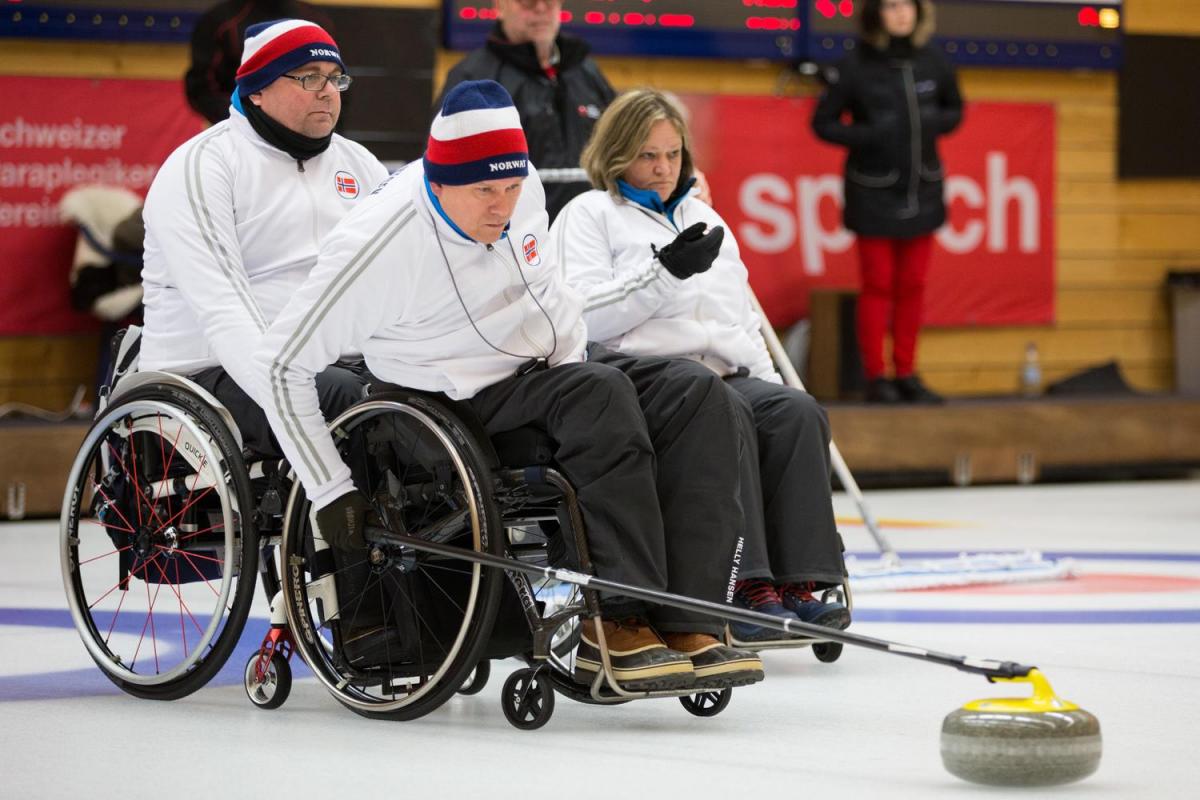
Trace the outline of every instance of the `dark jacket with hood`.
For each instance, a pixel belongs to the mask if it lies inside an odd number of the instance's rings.
[[[855,51],[825,73],[827,87],[818,104],[812,124],[817,137],[848,148],[844,178],[844,225],[861,236],[908,238],[930,233],[945,223],[946,213],[943,192],[944,169],[937,148],[937,139],[957,127],[962,117],[962,103],[953,66],[934,48],[926,45],[932,32],[932,7],[921,0],[921,14],[912,38],[894,39],[881,32],[866,32]]]
[[[614,98],[615,93],[589,54],[590,49],[585,41],[561,32],[556,40],[558,59],[552,75],[541,69],[533,44],[512,44],[505,37],[498,23],[484,47],[469,54],[449,72],[443,92],[464,81],[490,79],[502,84],[512,97],[526,135],[531,161],[539,170],[559,168],[579,168],[582,151],[599,116]],[[566,184],[545,182],[547,208],[552,222],[567,201],[592,187],[586,180]],[[442,106],[440,97],[435,108]]]

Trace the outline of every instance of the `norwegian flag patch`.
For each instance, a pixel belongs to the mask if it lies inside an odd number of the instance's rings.
[[[536,237],[532,234],[528,234],[523,238],[522,248],[525,261],[530,266],[536,266],[540,264],[540,256]]]
[[[350,174],[344,171],[340,171],[335,174],[335,189],[340,196],[347,199],[353,199],[357,197],[359,193],[359,185],[356,179]]]

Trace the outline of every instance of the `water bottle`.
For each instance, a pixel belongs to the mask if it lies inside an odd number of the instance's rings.
[[[1030,397],[1039,395],[1041,391],[1042,377],[1038,348],[1035,342],[1031,342],[1026,345],[1025,353],[1020,375],[1021,392],[1025,396]]]

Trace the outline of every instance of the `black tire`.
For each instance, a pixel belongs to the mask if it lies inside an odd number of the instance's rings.
[[[719,691],[705,691],[690,695],[683,696],[679,698],[681,705],[690,713],[699,717],[712,717],[722,712],[728,705],[732,696],[732,689],[727,688]]]
[[[309,506],[299,485],[294,486],[285,514],[281,559],[289,567],[283,589],[286,614],[301,654],[316,676],[340,702],[363,716],[407,721],[430,713],[455,694],[479,663],[496,615],[504,573],[471,562],[392,546],[367,547],[362,553],[337,553],[316,546],[308,521]],[[491,473],[465,425],[442,404],[418,394],[399,391],[372,397],[342,414],[330,426],[358,487],[370,500],[387,527],[407,535],[495,555],[504,554],[505,536],[492,495]],[[381,651],[352,665],[342,642],[343,630],[363,630],[358,619],[373,614],[372,638],[383,643]],[[330,575],[344,587],[357,580],[362,590],[345,598],[337,591],[338,614],[328,614],[316,596]]]
[[[69,476],[60,523],[60,556],[69,607],[85,646],[104,674],[125,692],[146,699],[175,700],[203,687],[224,665],[242,633],[252,600],[258,557],[252,492],[239,447],[223,418],[188,388],[168,384],[139,387],[119,396],[97,418],[78,453]]]
[[[272,710],[282,706],[290,694],[292,683],[292,674],[288,659],[278,652],[272,655],[266,673],[266,679],[261,683],[257,680],[256,669],[260,654],[256,652],[249,658],[244,671],[244,688],[252,704],[257,708],[265,710]]]
[[[490,661],[485,659],[480,661],[469,675],[469,679],[463,684],[458,693],[462,695],[468,696],[477,694],[483,690],[486,686],[490,677],[491,668]]]
[[[511,674],[505,681],[501,695],[501,705],[505,718],[515,727],[522,730],[534,730],[546,725],[553,713],[555,702],[555,696],[552,684],[539,669],[520,669]]]
[[[844,646],[841,642],[819,642],[812,645],[812,650],[814,655],[820,662],[827,663],[832,663],[837,661],[841,656]]]

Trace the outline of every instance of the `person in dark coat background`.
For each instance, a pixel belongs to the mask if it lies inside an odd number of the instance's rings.
[[[335,32],[328,15],[314,6],[297,0],[227,0],[212,7],[198,19],[191,35],[191,63],[184,77],[185,91],[189,105],[212,125],[228,118],[232,92],[235,86],[235,74],[241,62],[245,30],[253,24],[285,18],[300,19],[315,22],[331,33]]]
[[[442,93],[467,80],[490,79],[500,83],[512,97],[528,141],[530,161],[543,173],[548,169],[579,168],[579,158],[597,120],[616,94],[589,53],[591,47],[581,39],[560,31],[562,0],[497,0],[499,18],[484,47],[472,52],[450,70]],[[551,221],[571,198],[592,188],[581,171],[577,181],[567,183],[545,182],[547,208]],[[440,108],[441,97],[434,106]]]
[[[942,187],[944,171],[937,147],[937,139],[955,129],[962,119],[962,102],[953,67],[929,42],[933,29],[933,8],[929,0],[864,0],[860,11],[861,37],[855,51],[825,72],[826,87],[813,116],[812,127],[819,138],[848,148],[844,179],[844,226],[857,234],[862,283],[857,313],[859,347],[867,379],[867,401],[940,403],[942,398],[927,388],[915,372],[915,354],[933,234],[947,219]],[[890,314],[895,380],[888,380],[883,350]]]

